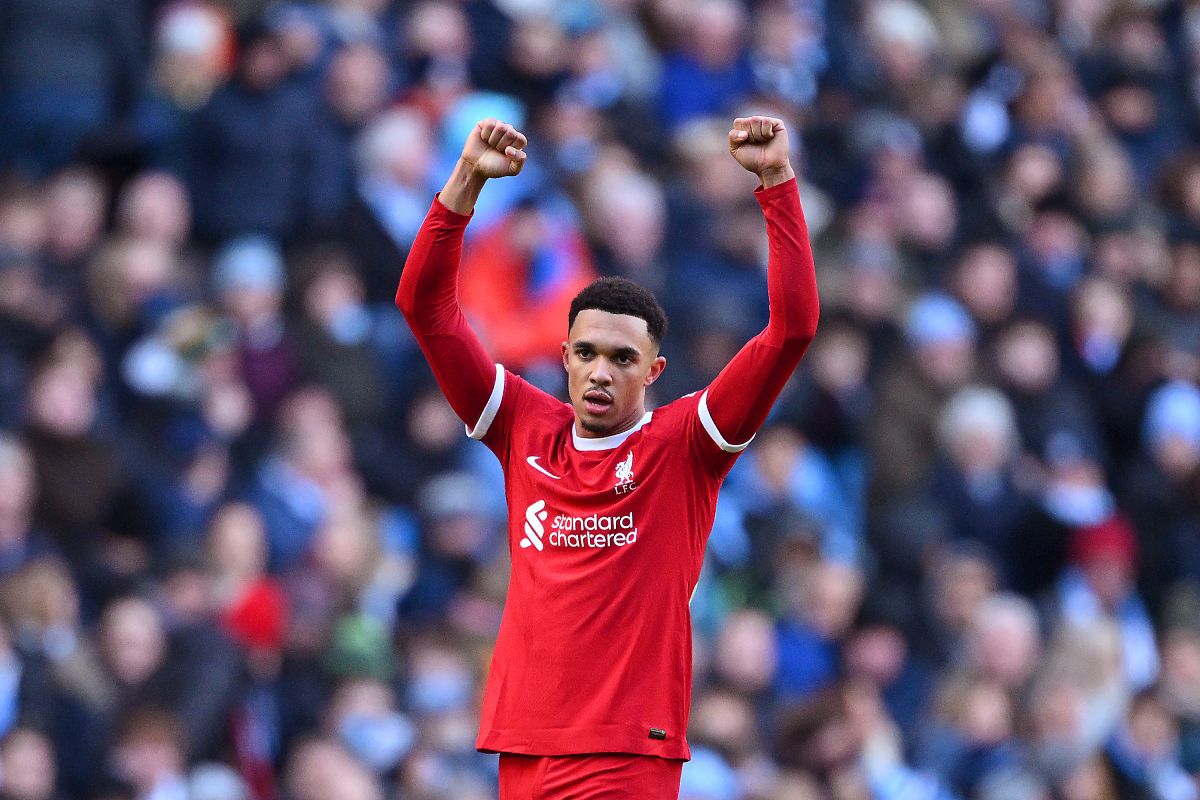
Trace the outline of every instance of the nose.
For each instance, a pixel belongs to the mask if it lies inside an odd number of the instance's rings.
[[[602,357],[597,357],[594,362],[592,371],[589,377],[591,382],[598,385],[605,386],[609,385],[612,381],[610,367],[608,360]]]

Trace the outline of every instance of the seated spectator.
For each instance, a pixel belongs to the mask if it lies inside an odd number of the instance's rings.
[[[1118,790],[1123,797],[1143,792],[1151,796],[1173,800],[1195,800],[1200,794],[1193,777],[1182,769],[1178,763],[1179,737],[1178,722],[1155,693],[1147,692],[1134,698],[1123,722],[1108,746],[1108,757],[1114,768]]]
[[[283,302],[286,280],[282,253],[272,240],[258,235],[230,241],[215,255],[213,262],[213,290],[223,309],[233,323],[237,333],[237,356],[241,377],[253,397],[255,418],[261,423],[269,421],[286,394],[298,384],[300,371],[296,345],[289,334],[283,314]]]
[[[1200,484],[1200,390],[1188,382],[1173,381],[1162,386],[1150,396],[1142,429],[1142,454],[1128,464],[1122,495],[1140,534],[1142,572],[1141,586],[1153,608],[1160,608],[1170,587],[1182,580],[1194,585],[1200,581],[1200,554],[1196,551],[1200,538],[1200,503],[1196,492]]]
[[[936,448],[936,431],[938,415],[943,403],[956,390],[967,384],[975,369],[975,325],[965,310],[947,295],[929,293],[920,298],[909,307],[905,331],[909,349],[908,357],[893,364],[881,378],[876,394],[879,404],[868,427],[868,447],[875,466],[870,494],[878,503],[897,499],[925,485],[929,477]]]
[[[1016,473],[1019,439],[1014,411],[1006,396],[995,388],[975,386],[962,389],[949,399],[942,413],[938,428],[940,448],[943,455],[934,471],[929,495],[948,513],[954,537],[976,541],[995,555],[1009,573],[1013,570],[1006,565],[1016,558],[1012,545],[1015,533],[1031,512],[1031,500],[1019,483]]]
[[[1016,699],[1020,699],[1026,690],[1042,656],[1037,610],[1029,600],[1014,594],[996,594],[979,604],[964,638],[962,669],[971,674],[987,679]]]
[[[986,344],[1002,324],[1011,318],[1016,306],[1018,274],[1016,258],[1010,250],[1001,243],[986,240],[969,245],[957,262],[951,277],[954,294],[969,312],[982,332],[981,337]]]
[[[146,158],[154,168],[185,174],[189,166],[188,142],[196,111],[204,106],[227,78],[234,65],[234,32],[229,12],[222,6],[209,0],[190,0],[166,6],[159,11],[150,41],[147,86],[134,111],[133,125],[139,144],[146,150]]]
[[[823,562],[809,569],[795,585],[783,588],[786,612],[777,626],[778,669],[774,687],[782,700],[797,700],[811,697],[830,684],[837,675],[840,643],[849,632],[862,598],[864,578],[857,568],[843,563]]]
[[[330,515],[339,483],[353,479],[350,446],[338,407],[327,392],[316,388],[300,390],[290,396],[280,409],[276,422],[274,450],[259,464],[249,497],[262,516],[266,527],[270,570],[276,574],[297,564],[308,555],[317,531]]]
[[[376,778],[347,751],[341,745],[326,739],[313,739],[298,746],[288,760],[285,770],[285,785],[289,795],[297,800],[325,800],[334,796],[345,800],[383,800],[384,796],[382,787]]]
[[[961,651],[967,632],[987,599],[993,596],[998,586],[996,559],[988,551],[966,542],[956,542],[937,549],[931,553],[922,575],[922,598],[926,616],[915,637],[914,645],[933,665],[943,665],[957,657]]]
[[[877,690],[888,715],[902,731],[915,730],[915,726],[930,700],[934,686],[932,670],[919,654],[914,653],[904,635],[905,627],[887,613],[864,609],[852,632],[847,638],[842,649],[844,674],[848,679],[866,684]]]
[[[944,681],[940,686],[931,714],[918,738],[916,763],[934,774],[944,776],[950,788],[963,796],[974,797],[988,777],[1008,772],[1020,765],[1021,753],[1015,738],[1015,700],[1003,687],[982,676],[972,676],[964,673]]]
[[[59,696],[54,735],[64,788],[75,795],[101,787],[104,774],[95,765],[104,763],[104,755],[123,714],[137,704],[149,702],[169,703],[175,701],[167,692],[167,639],[160,613],[144,599],[126,597],[115,601],[105,608],[91,645],[97,654],[101,668],[96,674],[62,674],[57,688]]]
[[[173,248],[180,248],[186,244],[191,230],[192,213],[191,202],[186,189],[180,180],[170,173],[149,171],[137,175],[123,189],[117,201],[118,228],[128,237],[164,243]]]
[[[1102,620],[1114,621],[1120,631],[1125,677],[1131,689],[1138,691],[1153,685],[1159,671],[1159,656],[1153,626],[1143,601],[1136,591],[1137,563],[1137,540],[1133,528],[1126,519],[1118,515],[1091,526],[1081,527],[1072,534],[1070,545],[1071,564],[1060,577],[1055,590],[1055,613],[1062,623],[1083,626]]]
[[[727,491],[735,496],[740,507],[763,527],[766,541],[775,542],[779,537],[778,523],[799,516],[808,519],[817,532],[817,538],[823,556],[829,559],[852,563],[859,559],[863,531],[854,525],[857,516],[852,509],[852,503],[828,459],[818,450],[807,443],[791,428],[780,425],[764,429],[758,439],[759,448],[736,465],[729,478]]]
[[[125,237],[108,241],[98,250],[87,269],[87,308],[89,327],[104,354],[109,371],[118,375],[118,366],[130,346],[142,336],[151,333],[164,316],[176,306],[183,277],[176,254],[168,242],[154,239]]]
[[[16,728],[7,732],[0,741],[0,798],[7,800],[55,800],[62,797],[56,789],[56,759],[52,744],[42,732],[29,728]]]
[[[263,24],[255,20],[239,28],[240,56],[234,78],[216,91],[190,124],[187,173],[196,215],[196,234],[207,242],[218,242],[242,235],[259,234],[282,240],[299,233],[303,224],[314,218],[314,212],[325,207],[329,193],[338,187],[322,184],[320,156],[314,145],[311,121],[317,100],[285,85],[287,65],[279,37]]]
[[[128,100],[128,88],[137,83],[141,18],[134,4],[81,0],[51,8],[36,2],[14,2],[6,10],[6,20],[0,36],[0,84],[6,87],[0,113],[0,166],[12,165],[37,177],[59,167],[76,156],[85,139],[116,119]]]
[[[296,333],[297,348],[303,372],[312,380],[328,388],[343,409],[350,427],[359,430],[377,423],[378,417],[387,403],[375,340],[378,334],[375,316],[366,305],[365,288],[347,253],[337,249],[319,249],[308,253],[308,266],[299,284],[305,313]]]
[[[99,408],[95,378],[89,368],[96,368],[93,355],[70,356],[46,363],[31,379],[27,399],[28,426],[25,439],[32,457],[37,477],[37,520],[61,551],[72,559],[80,559],[101,547],[100,532],[109,528],[128,487],[126,469],[115,443],[101,432],[97,423]]]
[[[378,776],[392,776],[415,742],[416,731],[409,719],[398,710],[396,692],[384,682],[368,679],[349,679],[341,683],[331,698],[326,724],[328,734],[337,739],[363,764]]]
[[[706,0],[689,13],[669,21],[679,25],[677,48],[664,59],[659,112],[665,127],[673,129],[699,116],[723,115],[739,101],[752,84],[751,70],[745,47],[747,21],[742,6],[726,0]]]
[[[35,527],[34,518],[37,505],[37,489],[35,465],[31,454],[21,441],[15,437],[0,433],[0,574],[10,574],[33,560],[52,553],[51,545]]]
[[[1044,452],[1052,435],[1059,430],[1067,429],[1096,444],[1101,441],[1099,423],[1091,406],[1076,383],[1062,372],[1061,359],[1053,330],[1045,323],[1033,320],[1016,321],[997,333],[994,348],[994,356],[999,388],[1004,390],[1013,404],[1022,449],[1031,452]]]
[[[169,711],[152,707],[140,707],[132,710],[123,717],[115,733],[107,760],[116,776],[133,787],[139,800],[187,800],[189,796],[186,780],[186,732],[181,721]]]
[[[91,646],[83,618],[83,602],[94,598],[84,598],[67,565],[58,559],[42,558],[28,564],[7,581],[6,591],[0,597],[5,618],[11,620],[13,642],[19,651],[39,667],[43,679],[58,687],[67,686],[87,687],[87,691],[98,691],[104,680],[104,673],[95,649]]]

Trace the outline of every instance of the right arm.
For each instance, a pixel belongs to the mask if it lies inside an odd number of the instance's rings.
[[[457,298],[458,271],[465,228],[486,179],[517,174],[524,164],[526,138],[510,126],[494,120],[483,120],[473,128],[456,167],[431,208],[411,248],[395,298],[451,407],[470,429],[479,422],[498,383],[497,368],[465,318]]]

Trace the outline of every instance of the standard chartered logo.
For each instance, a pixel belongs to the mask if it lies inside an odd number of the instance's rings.
[[[543,540],[544,532],[543,522],[549,513],[545,510],[546,504],[544,500],[539,500],[526,508],[524,528],[525,536],[520,543],[522,548],[534,547],[540,552],[544,547]]]
[[[545,500],[538,500],[527,507],[525,512],[524,535],[519,544],[523,548],[533,547],[542,552],[546,544],[555,547],[582,548],[601,548],[613,546],[624,546],[636,542],[638,535],[632,512],[622,515],[607,515],[593,514],[585,516],[557,514],[550,524],[548,534],[545,522],[549,515]]]

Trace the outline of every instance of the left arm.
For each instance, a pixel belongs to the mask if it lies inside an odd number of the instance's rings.
[[[748,342],[712,382],[702,398],[700,412],[706,428],[715,426],[714,439],[726,450],[734,453],[745,446],[765,420],[771,408],[815,335],[819,311],[814,262],[794,173],[789,163],[786,131],[781,120],[763,117],[737,118],[730,133],[730,151],[743,166],[759,175],[762,185],[754,191],[766,218],[769,247],[768,273],[769,321],[765,329]]]

